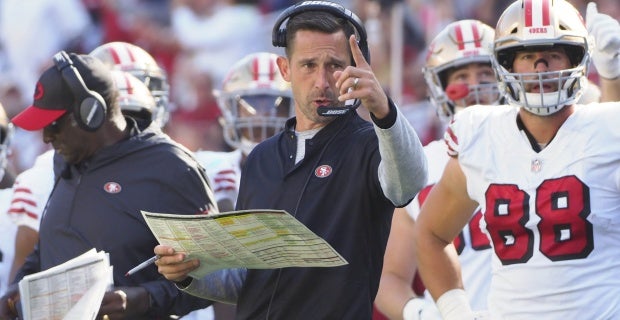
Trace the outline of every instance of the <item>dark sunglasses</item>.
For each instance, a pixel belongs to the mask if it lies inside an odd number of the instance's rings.
[[[44,128],[46,130],[50,133],[55,134],[59,133],[67,119],[67,115],[69,115],[69,112],[67,112]]]

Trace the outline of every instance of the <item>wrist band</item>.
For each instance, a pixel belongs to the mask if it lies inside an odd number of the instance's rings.
[[[421,319],[421,314],[425,303],[424,299],[418,297],[414,297],[409,299],[404,306],[402,311],[402,315],[404,320],[417,320]]]
[[[469,302],[466,292],[462,289],[453,289],[446,292],[440,296],[437,300],[436,304],[444,320],[453,320],[474,319],[474,315]]]

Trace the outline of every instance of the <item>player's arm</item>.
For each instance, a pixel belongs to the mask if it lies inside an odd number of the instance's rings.
[[[27,256],[31,254],[39,238],[37,230],[35,230],[25,225],[20,225],[17,232],[15,242],[15,251],[14,258],[11,269],[10,274],[10,278],[12,282],[17,272],[21,267],[25,261]]]
[[[477,203],[468,197],[465,177],[456,158],[451,158],[446,166],[441,179],[431,190],[422,207],[415,229],[415,246],[418,269],[423,281],[436,303],[444,319],[466,319],[466,314],[471,311],[467,298],[464,294],[458,257],[452,242],[469,220],[477,207]],[[456,313],[456,317],[452,318],[448,315]]]
[[[404,208],[397,208],[394,213],[391,228],[384,259],[384,263],[378,293],[375,300],[376,307],[390,319],[402,319],[403,315],[403,308],[408,301],[416,296],[411,287],[414,277],[416,269],[416,263],[413,240],[414,236],[414,221],[408,214]]]

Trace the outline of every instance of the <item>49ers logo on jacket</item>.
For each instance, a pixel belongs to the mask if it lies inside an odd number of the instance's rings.
[[[329,176],[332,172],[332,167],[328,165],[321,165],[315,169],[315,176],[319,178],[324,178]]]
[[[112,194],[119,193],[122,189],[122,188],[119,183],[113,182],[108,182],[104,185],[103,189],[107,192]]]

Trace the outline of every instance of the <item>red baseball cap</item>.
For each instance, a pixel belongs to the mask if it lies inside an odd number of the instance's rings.
[[[74,94],[63,78],[60,70],[54,64],[41,75],[36,85],[32,105],[13,117],[11,121],[17,126],[28,131],[33,131],[40,130],[46,127],[66,113],[71,111],[76,103]],[[93,57],[86,55],[78,55],[71,52],[70,57],[73,65],[78,71],[84,82],[89,89],[99,92],[103,97],[107,96],[114,87],[109,69],[100,61]]]

